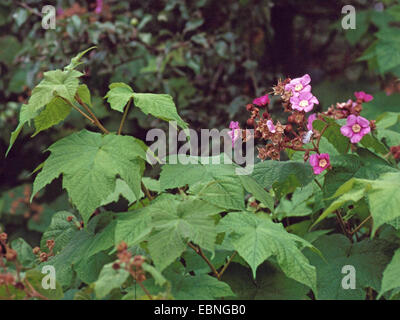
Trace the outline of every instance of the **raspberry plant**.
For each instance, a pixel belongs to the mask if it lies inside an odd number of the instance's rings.
[[[75,56],[64,69],[46,72],[42,81],[35,87],[28,102],[21,107],[19,125],[11,136],[9,151],[25,124],[35,124],[34,136],[61,122],[72,112],[78,112],[89,122],[90,128],[67,135],[48,147],[49,157],[36,168],[32,193],[29,186],[25,187],[22,200],[17,201],[10,195],[11,209],[17,211],[21,205],[29,207],[29,196],[35,215],[44,210],[36,201],[38,193],[59,177],[72,206],[53,213],[50,225],[43,233],[40,246],[33,248],[22,238],[10,240],[6,229],[0,235],[0,297],[6,299],[214,299],[227,298],[262,299],[396,299],[400,288],[399,265],[400,173],[398,167],[398,146],[391,144],[399,134],[395,129],[400,117],[398,113],[383,113],[375,122],[362,116],[363,103],[368,103],[373,97],[363,92],[356,92],[356,100],[337,104],[326,111],[306,116],[320,101],[311,93],[310,76],[279,81],[272,91],[283,104],[283,110],[290,115],[277,121],[267,107],[272,103],[268,95],[257,98],[245,108],[252,114],[243,130],[238,122],[232,122],[230,136],[234,145],[240,137],[245,141],[254,137],[258,142],[258,161],[251,175],[236,175],[237,164],[213,164],[195,156],[183,156],[190,164],[163,164],[157,180],[145,176],[148,146],[139,139],[122,133],[129,110],[137,107],[145,114],[167,121],[175,121],[183,130],[189,127],[178,114],[172,98],[164,94],[137,93],[126,83],[112,83],[105,98],[113,111],[122,113],[118,132],[109,132],[92,110],[90,89],[79,81],[83,74],[77,69],[83,56],[91,48]],[[44,289],[41,284],[44,266],[53,266],[56,272],[56,289]],[[342,268],[349,265],[356,269],[356,286],[352,289],[342,288]],[[123,212],[112,212],[107,205],[118,200],[121,196],[129,202]]]

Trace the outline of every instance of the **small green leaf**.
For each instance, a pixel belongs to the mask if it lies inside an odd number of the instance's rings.
[[[150,114],[156,117],[166,121],[176,121],[178,125],[182,128],[187,128],[187,124],[181,119],[177,112],[175,104],[171,96],[166,94],[139,93],[134,93],[134,100],[135,106],[139,107],[145,114]]]
[[[105,97],[110,105],[111,108],[122,113],[124,112],[124,109],[129,100],[133,97],[133,91],[131,87],[123,83],[114,83],[109,86],[110,90],[107,93]]]
[[[69,104],[59,97],[56,97],[47,104],[45,108],[34,120],[36,130],[32,137],[36,136],[40,132],[49,128],[57,124],[65,119],[69,115],[71,108]]]

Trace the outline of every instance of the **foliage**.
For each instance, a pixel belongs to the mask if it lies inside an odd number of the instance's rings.
[[[175,1],[162,2],[155,10],[149,5],[105,4],[99,17],[79,3],[59,14],[60,23],[54,33],[45,33],[55,47],[27,46],[41,30],[33,28],[25,41],[13,35],[0,38],[10,49],[0,52],[0,62],[6,65],[26,61],[0,81],[8,102],[22,95],[19,116],[4,152],[9,158],[24,157],[34,141],[39,141],[41,156],[29,158],[28,174],[18,177],[15,187],[6,190],[0,199],[0,299],[200,299],[398,299],[400,204],[399,179],[400,133],[397,95],[374,94],[372,102],[364,92],[356,92],[356,99],[321,109],[314,95],[299,101],[294,88],[308,77],[279,80],[271,100],[256,99],[245,107],[252,114],[241,130],[238,122],[245,119],[244,107],[251,97],[266,93],[268,80],[278,78],[279,70],[263,76],[258,72],[265,48],[255,35],[248,36],[246,26],[256,31],[263,17],[273,13],[268,6],[265,12],[254,10],[244,1],[222,6],[203,1],[185,4]],[[248,129],[253,129],[259,156],[250,175],[238,175],[239,164],[233,163],[214,163],[231,156],[225,153],[209,156],[183,155],[178,164],[167,158],[155,164],[148,158],[151,149],[144,142],[143,128],[163,127],[171,121],[184,130],[202,125],[226,127],[226,119],[239,119],[230,130],[233,145],[239,139],[248,142]],[[351,46],[362,42],[363,60],[382,76],[397,75],[398,65],[396,27],[388,23],[399,16],[396,4],[381,16],[373,10],[360,11],[357,16],[363,24],[361,30],[346,36]],[[31,6],[17,7],[6,1],[0,8],[13,8],[19,27],[30,30],[29,17],[38,12]],[[356,269],[355,289],[344,289],[342,267],[351,265]],[[215,27],[215,32],[206,33],[212,22],[208,18],[216,8],[227,17],[227,26]],[[44,267],[54,267],[56,272],[55,290],[42,287]],[[48,67],[38,59],[28,59],[35,51],[54,57]],[[311,100],[315,106],[315,120],[310,122],[303,107]],[[240,16],[244,21],[239,29],[228,31],[234,25],[232,15]],[[218,120],[210,120],[208,104],[215,104]],[[253,88],[241,88],[241,84],[229,85],[233,77],[239,84],[251,80]],[[370,28],[378,28],[372,39],[361,40]],[[58,68],[66,55],[74,56],[64,68]],[[0,25],[11,23],[0,9]],[[357,143],[349,140],[364,129]],[[257,37],[272,39],[272,35],[262,32]],[[350,136],[344,134],[346,126],[354,129]],[[249,46],[255,46],[255,57],[248,53]],[[107,42],[111,42],[113,50],[107,51]],[[132,8],[133,16],[122,13]],[[19,82],[30,87],[21,90]],[[54,40],[61,35],[66,42]],[[283,111],[276,108],[282,101]]]

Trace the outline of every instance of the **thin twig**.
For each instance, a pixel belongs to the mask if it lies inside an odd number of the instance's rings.
[[[82,107],[90,114],[94,121],[94,124],[105,133],[108,134],[109,132],[101,123],[99,120],[91,110],[82,100],[77,93],[75,96],[75,98]]]
[[[59,98],[61,98],[68,104],[73,108],[83,115],[86,118],[93,124],[94,124],[94,120],[80,109],[80,108],[77,107],[68,100],[62,97]]]
[[[145,293],[151,301],[152,299],[153,301],[153,298],[149,291],[146,289],[142,283],[142,282],[135,281],[138,283],[139,283],[140,286]]]
[[[357,226],[351,233],[351,235],[352,235],[359,231],[364,224],[371,218],[373,217],[371,215],[369,216],[360,223],[361,224]]]
[[[320,183],[319,183],[317,179],[314,179],[314,180],[321,190],[323,190],[323,188]]]
[[[348,237],[351,242],[353,242],[352,235],[347,232],[345,224],[341,215],[339,211],[337,210],[334,212],[336,213],[337,219],[341,227],[343,233]]]
[[[188,246],[192,248],[203,260],[207,263],[214,275],[215,276],[218,278],[219,276],[218,272],[214,266],[210,261],[204,254],[200,247],[196,247],[195,245],[190,242],[188,242]]]
[[[142,181],[141,182],[141,188],[144,193],[149,200],[152,201],[154,198],[151,194],[149,190],[146,187]]]
[[[120,135],[122,131],[123,126],[127,116],[132,100],[132,97],[128,102],[126,108],[125,106],[125,110],[122,118],[121,121],[118,131],[118,133],[116,134]]]
[[[231,262],[232,262],[233,259],[237,254],[236,250],[231,256],[220,272],[219,272],[218,276],[218,280],[220,280],[222,276]]]

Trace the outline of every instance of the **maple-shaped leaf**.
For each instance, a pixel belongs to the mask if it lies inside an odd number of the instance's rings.
[[[47,104],[52,100],[54,96],[59,96],[72,102],[74,101],[74,97],[77,89],[79,85],[79,77],[83,75],[81,72],[74,70],[69,71],[53,70],[44,73],[44,77],[42,81],[33,89],[32,94],[29,100],[28,104],[33,105],[36,111],[38,110]]]
[[[117,176],[125,181],[139,199],[141,179],[144,168],[145,151],[142,144],[132,137],[112,134],[103,135],[99,133],[90,132],[85,129],[57,141],[47,149],[52,153],[45,162],[41,171],[34,180],[33,195],[56,178],[62,174],[63,178],[63,186],[67,191],[71,200],[76,206],[86,222],[97,207],[115,190]]]
[[[347,237],[339,234],[334,234],[321,237],[313,243],[323,254],[324,260],[314,254],[305,253],[316,268],[317,272],[317,284],[318,292],[316,295],[317,299],[324,299],[331,300],[335,299],[344,300],[364,300],[366,296],[366,288],[370,287],[378,291],[381,287],[382,274],[386,266],[390,260],[397,245],[381,239],[366,239],[354,244],[349,241]],[[345,290],[342,285],[345,276],[351,274],[342,271],[344,266],[349,266],[354,267],[355,273],[355,289],[349,289]]]
[[[19,123],[16,129],[11,133],[10,144],[6,154],[7,155],[22,129],[25,124],[38,116],[43,107],[51,103],[56,96],[60,97],[67,100],[72,103],[74,102],[74,97],[77,91],[79,84],[79,78],[83,75],[80,71],[72,70],[68,71],[56,70],[44,72],[44,78],[33,90],[27,105],[22,105],[19,118]],[[50,123],[54,124],[60,122],[60,113],[66,117],[66,109],[63,105],[63,111],[45,111],[45,113],[39,121],[39,127],[46,127]],[[56,106],[53,105],[48,108],[52,109]],[[55,112],[59,113],[55,117]],[[46,118],[51,118],[54,120],[49,120]],[[43,121],[45,117],[47,121]],[[49,113],[53,114],[50,117]]]
[[[159,201],[148,207],[152,218],[152,224],[153,230],[148,238],[148,247],[152,258],[157,268],[161,271],[164,269],[179,257],[187,247],[187,242],[191,241],[202,248],[212,252],[214,251],[215,242],[217,234],[213,216],[222,210],[204,201],[190,198],[183,200],[167,200]]]
[[[306,285],[315,291],[316,287],[316,272],[315,267],[311,266],[307,259],[300,250],[300,246],[313,248],[312,245],[303,239],[293,234],[288,233],[281,224],[272,222],[269,218],[265,218],[248,212],[230,212],[218,223],[218,232],[225,232],[233,246],[242,258],[248,263],[252,270],[255,279],[257,267],[266,260],[272,256],[276,256],[279,265],[284,273],[289,277],[297,281]]]
[[[187,124],[180,117],[177,112],[175,104],[171,96],[167,94],[137,93],[128,85],[124,83],[113,83],[109,86],[109,90],[105,97],[110,104],[111,108],[116,111],[123,112],[125,105],[130,101],[128,100],[133,99],[135,106],[141,109],[142,112],[146,114],[150,114],[160,119],[167,121],[176,121],[181,128],[187,128]]]

